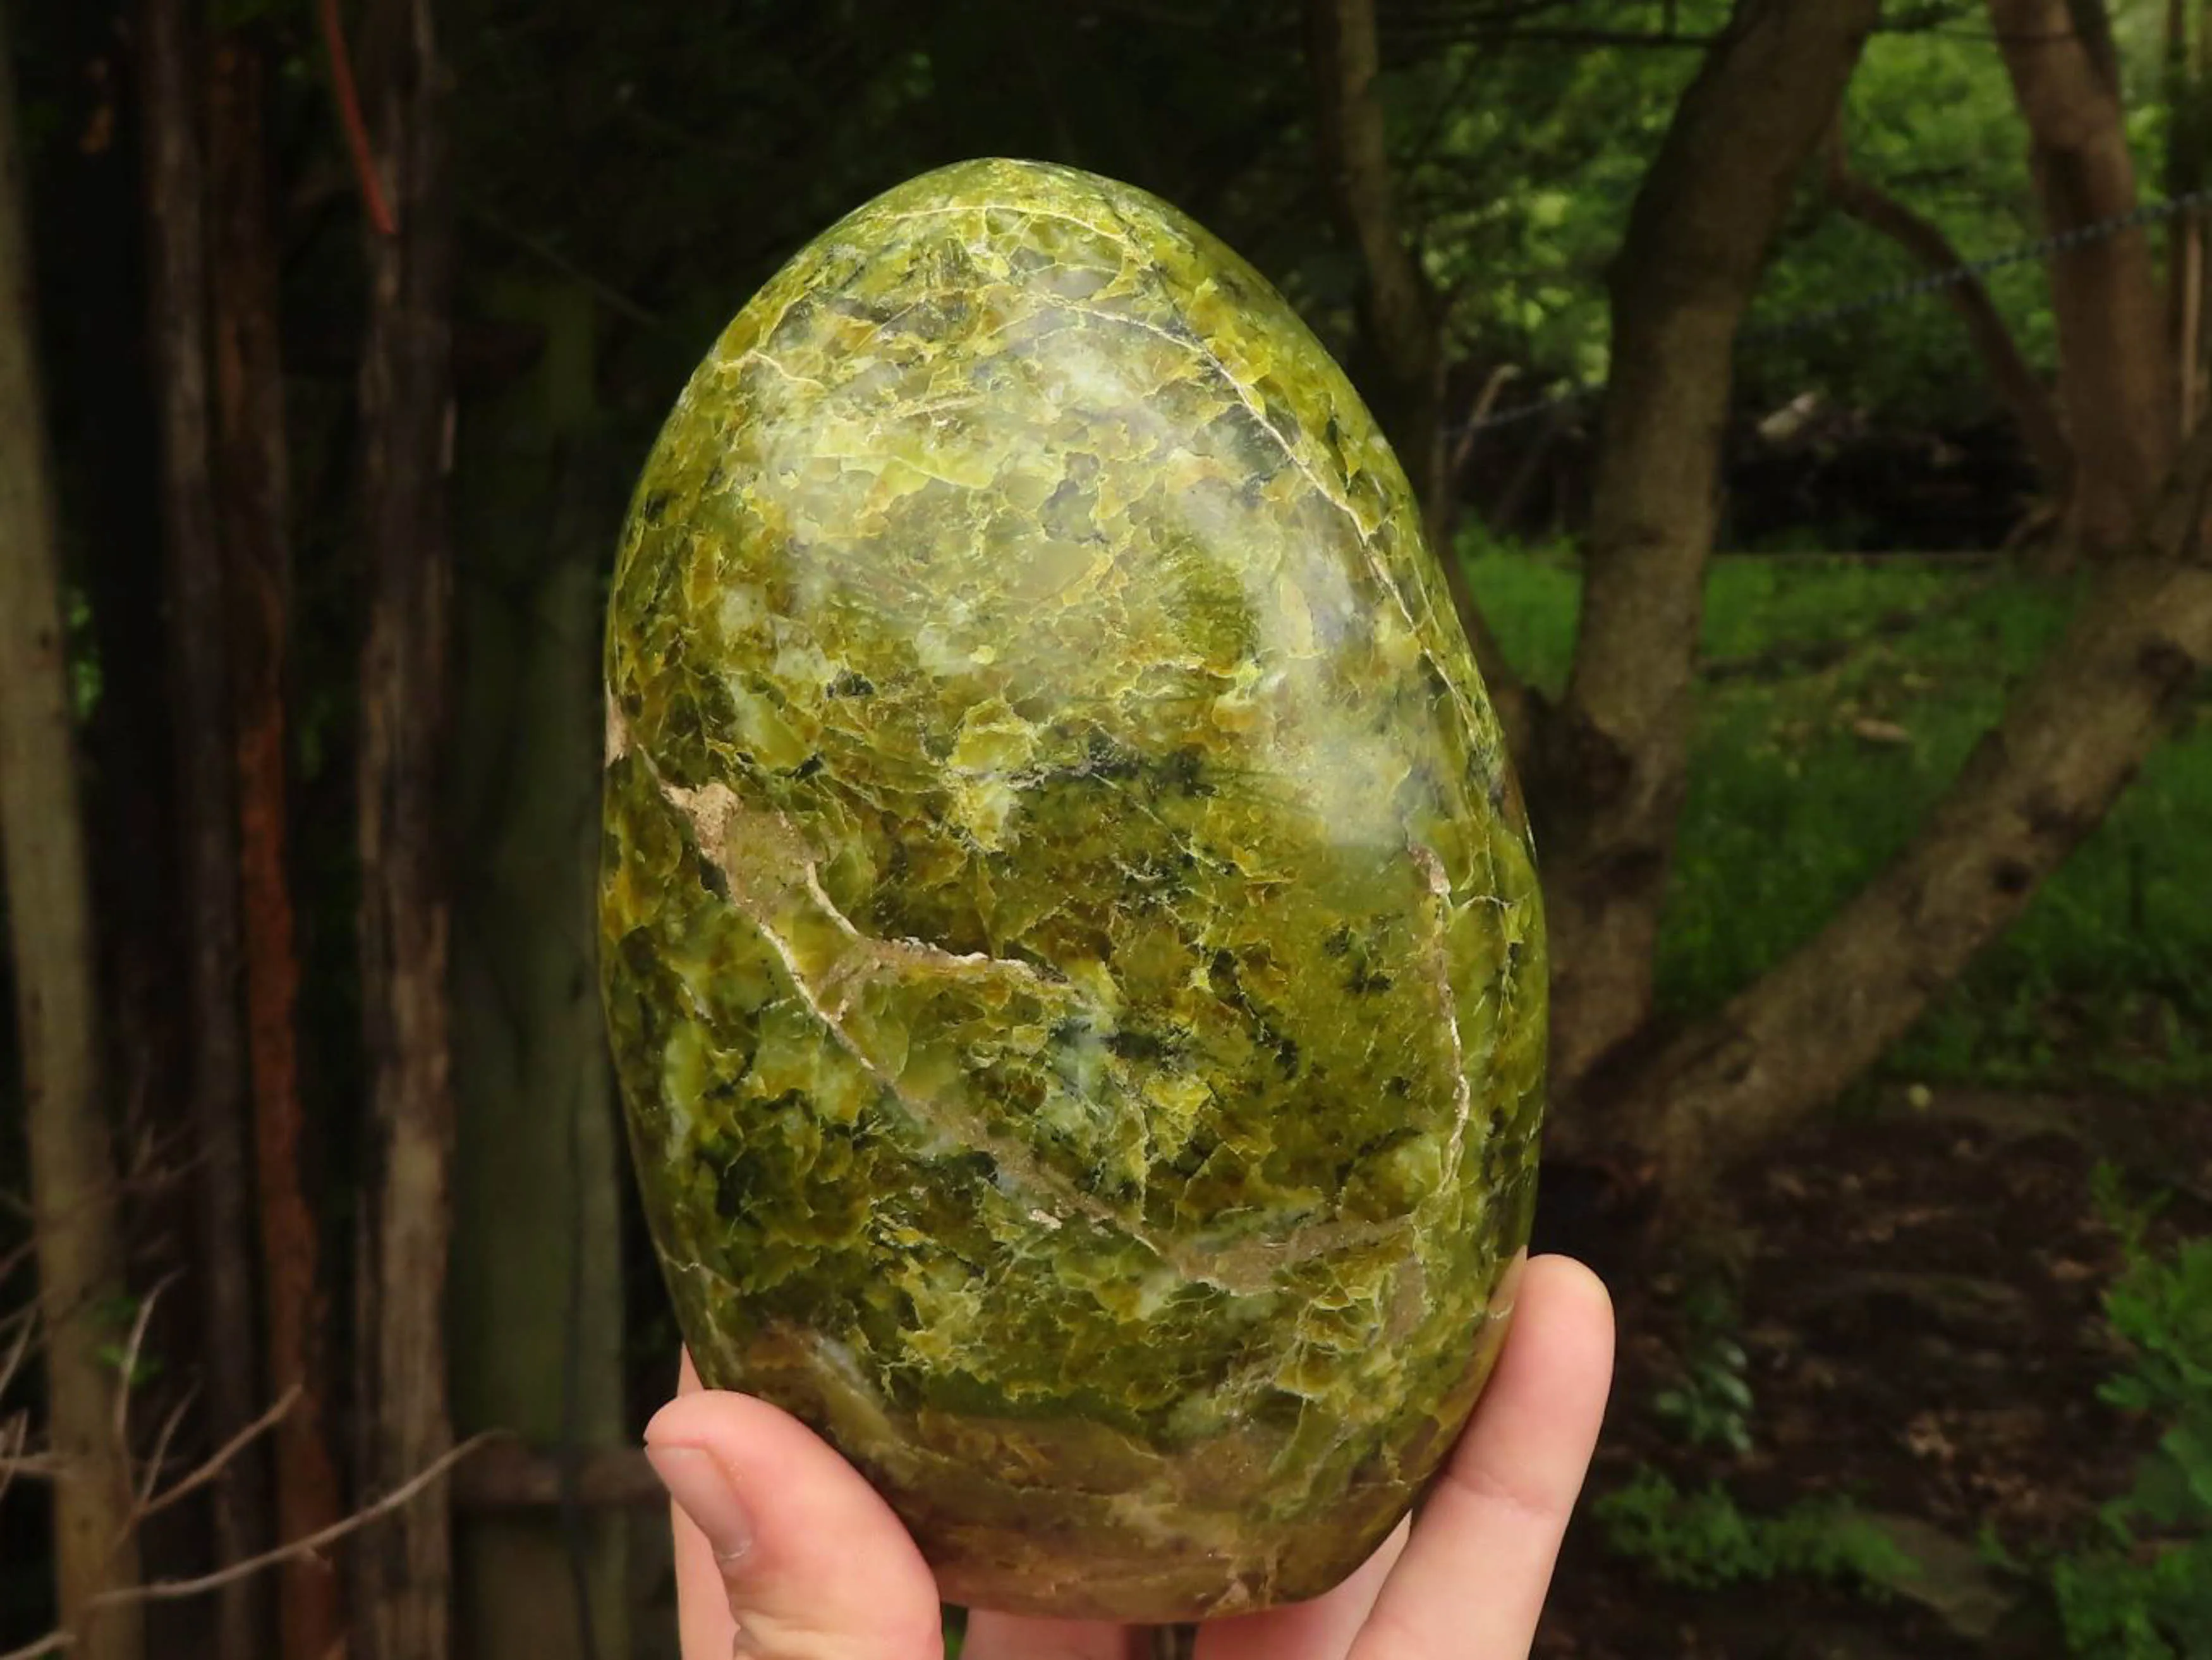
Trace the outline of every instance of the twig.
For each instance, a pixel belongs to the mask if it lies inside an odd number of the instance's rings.
[[[29,1348],[32,1334],[36,1326],[36,1304],[33,1304],[26,1307],[14,1321],[17,1329],[4,1361],[0,1361],[0,1395],[4,1395]],[[0,1329],[4,1329],[6,1323],[0,1323]]]
[[[134,1527],[149,1513],[173,1435],[196,1400],[197,1389],[188,1389],[172,1409],[157,1436],[146,1463],[143,1479],[134,1496]]]
[[[161,1580],[101,1593],[91,1599],[90,1606],[96,1608],[147,1602],[177,1600],[206,1593],[275,1566],[314,1554],[326,1546],[404,1506],[459,1462],[490,1442],[507,1438],[509,1432],[494,1431],[477,1435],[448,1451],[398,1488],[371,1505],[337,1523],[289,1543],[196,1578]]]
[[[74,1638],[65,1632],[54,1632],[27,1646],[11,1651],[0,1657],[0,1660],[40,1660],[40,1657],[60,1652],[74,1645]]]
[[[301,1395],[301,1386],[295,1383],[273,1407],[239,1432],[198,1467],[171,1487],[142,1504],[137,1517],[140,1522],[159,1512],[210,1481],[252,1440],[268,1431],[291,1408]]]
[[[487,206],[471,201],[468,209],[475,220],[580,285],[617,313],[652,330],[666,331],[666,319],[602,278],[584,269],[550,243],[508,222]]]
[[[23,1450],[28,1440],[28,1420],[27,1412],[19,1412],[8,1419],[0,1421],[0,1496],[3,1496],[18,1469]]]
[[[173,1272],[152,1286],[140,1304],[123,1357],[112,1424],[113,1439],[119,1456],[129,1461],[128,1417],[138,1360],[151,1315],[160,1295],[175,1278]]]
[[[319,13],[321,27],[331,61],[334,94],[367,215],[374,228],[386,239],[397,235],[397,223],[384,196],[367,129],[336,0],[321,0]]]

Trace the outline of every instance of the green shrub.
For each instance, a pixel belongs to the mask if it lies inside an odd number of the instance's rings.
[[[1747,1379],[1748,1359],[1735,1334],[1741,1316],[1732,1291],[1723,1281],[1702,1280],[1686,1300],[1686,1341],[1674,1382],[1655,1396],[1653,1408],[1692,1445],[1723,1447],[1741,1456],[1752,1450],[1751,1419],[1755,1402]]]
[[[1775,1517],[1748,1515],[1717,1482],[1693,1493],[1680,1492],[1666,1476],[1647,1468],[1639,1469],[1628,1484],[1596,1499],[1591,1511],[1611,1550],[1638,1562],[1663,1583],[1699,1590],[1797,1576],[1844,1582],[1880,1596],[1882,1585],[1912,1573],[1915,1564],[1874,1522],[1844,1500],[1802,1500]]]
[[[2100,1537],[2052,1566],[2052,1581],[2071,1652],[2089,1660],[2212,1660],[2212,1239],[2193,1239],[2163,1255],[2152,1250],[2147,1233],[2154,1207],[2129,1203],[2109,1168],[2098,1171],[2098,1203],[2120,1234],[2126,1267],[2105,1297],[2106,1318],[2132,1351],[2129,1365],[2100,1390],[2103,1400],[2162,1426],[2157,1448],[2142,1461],[2130,1491],[2101,1511]]]

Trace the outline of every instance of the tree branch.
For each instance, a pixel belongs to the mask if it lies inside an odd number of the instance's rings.
[[[2069,526],[2082,550],[2094,556],[2128,545],[2143,505],[2154,496],[2177,448],[2173,375],[2152,240],[2146,227],[2137,222],[2057,252],[2048,263],[2051,299],[2058,345],[2058,386],[2075,453]],[[2139,207],[2138,191],[2104,0],[1988,0],[1990,17],[2001,29],[2040,30],[2058,37],[2037,43],[2015,38],[2002,43],[2002,54],[2029,138],[2030,167],[2046,230],[2059,236],[2130,215]]]
[[[333,90],[349,156],[362,195],[365,212],[373,229],[382,237],[395,236],[398,227],[384,193],[368,137],[337,0],[319,0],[319,24],[330,60]]]
[[[380,1499],[338,1522],[307,1536],[195,1578],[159,1580],[104,1593],[93,1600],[95,1607],[174,1600],[202,1595],[286,1562],[310,1556],[404,1506],[462,1460],[492,1442],[504,1438],[503,1432],[488,1432],[457,1444],[409,1481]]]
[[[229,1439],[192,1472],[158,1494],[149,1497],[139,1507],[138,1518],[141,1522],[167,1508],[219,1475],[245,1446],[273,1427],[291,1409],[302,1391],[295,1383],[269,1409]]]
[[[1829,125],[1880,9],[1879,0],[1738,0],[1723,35],[1685,94],[1640,188],[1610,278],[1613,339],[1586,546],[1584,595],[1573,667],[1558,719],[1548,720],[1531,798],[1548,851],[1546,890],[1553,944],[1553,1077],[1569,1091],[1590,1065],[1648,1022],[1658,922],[1684,791],[1705,573],[1717,516],[1718,475],[1736,336],[1802,168]]]
[[[1996,391],[2012,414],[2037,465],[2047,495],[2062,502],[2071,485],[2075,457],[2055,400],[2027,362],[1983,281],[1976,275],[1946,283],[1942,295],[1957,313]],[[1830,197],[1843,212],[1894,242],[1927,271],[1950,272],[1967,264],[1941,228],[1850,168],[1840,119],[1827,139],[1826,173]]]
[[[1976,751],[1916,842],[1800,951],[1735,999],[1714,1020],[1668,1044],[1612,1102],[1593,1102],[1632,1127],[1649,1124],[1668,1191],[1694,1193],[1715,1170],[1825,1102],[1905,1032],[1941,989],[2021,914],[2042,883],[2100,822],[2159,740],[2212,654],[2212,566],[2200,532],[2212,483],[2212,422],[2191,437],[2130,551],[2105,565],[2073,626]]]

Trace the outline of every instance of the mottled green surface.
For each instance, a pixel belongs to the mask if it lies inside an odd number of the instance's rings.
[[[647,468],[623,544],[611,615],[604,964],[607,1006],[648,1210],[702,1376],[772,1397],[830,1432],[915,1528],[951,1599],[1005,1608],[1167,1619],[1316,1595],[1358,1563],[1419,1491],[1471,1405],[1503,1328],[1492,1292],[1527,1231],[1544,1055],[1542,925],[1529,848],[1496,729],[1400,470],[1343,375],[1265,281],[1206,234],[1143,193],[1063,168],[984,161],[927,175],[872,203],[817,239],[744,308],[685,390]]]

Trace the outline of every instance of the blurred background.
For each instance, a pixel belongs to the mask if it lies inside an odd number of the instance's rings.
[[[1554,1101],[1540,1235],[1607,1274],[1625,1326],[1616,1404],[1538,1651],[1551,1656],[2212,1656],[2212,751],[2203,217],[2212,158],[2212,9],[2196,0],[10,0],[0,137],[0,794],[11,995],[0,1047],[0,1654],[583,1660],[672,1652],[666,1527],[637,1436],[672,1385],[678,1340],[636,1211],[602,1044],[593,962],[600,602],[629,490],[663,413],[719,330],[781,262],[848,210],[920,170],[979,154],[1057,159],[1146,186],[1214,229],[1276,283],[1354,375],[1406,462],[1514,744],[1543,860],[1555,964]]]

